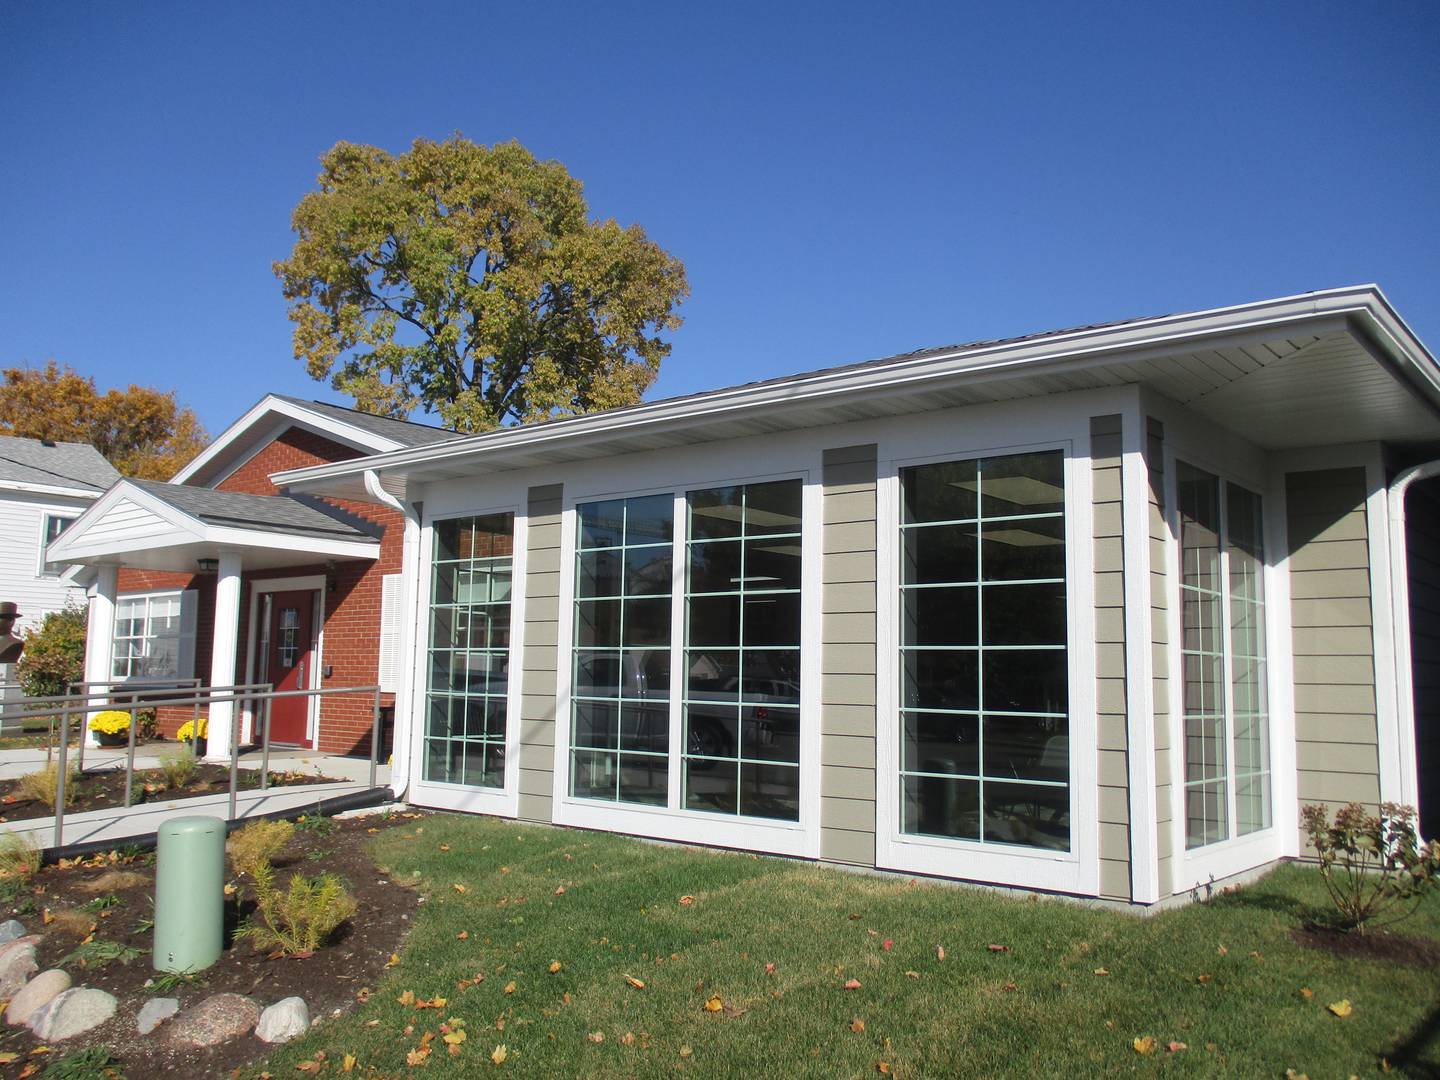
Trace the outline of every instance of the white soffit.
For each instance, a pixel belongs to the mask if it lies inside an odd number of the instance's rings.
[[[1440,369],[1374,287],[1362,286],[1229,308],[856,365],[582,417],[492,432],[436,447],[397,451],[367,459],[276,474],[274,480],[292,490],[368,500],[362,470],[376,468],[391,492],[404,483],[440,480],[832,424],[1109,386],[1140,385],[1172,399],[1267,449],[1298,448],[1324,442],[1440,440]]]

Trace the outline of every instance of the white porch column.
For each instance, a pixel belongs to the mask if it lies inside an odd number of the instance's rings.
[[[220,553],[216,587],[211,669],[209,684],[213,687],[235,686],[240,606],[242,560],[238,552],[223,549]],[[233,700],[213,701],[208,710],[207,760],[215,761],[228,760],[230,751],[231,729],[238,711]]]
[[[87,621],[86,651],[82,678],[88,683],[100,683],[113,679],[113,660],[116,598],[118,589],[118,566],[113,564],[97,565],[97,579],[90,593]],[[95,733],[86,728],[85,735],[87,746],[98,746]],[[86,693],[102,688],[87,686]],[[88,723],[88,716],[82,723]]]

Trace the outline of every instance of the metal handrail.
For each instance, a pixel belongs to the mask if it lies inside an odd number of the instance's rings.
[[[150,707],[194,705],[197,718],[201,704],[232,703],[259,703],[263,708],[265,721],[261,737],[262,764],[260,790],[268,790],[268,769],[271,739],[270,723],[271,705],[277,699],[317,697],[364,693],[372,697],[369,785],[374,790],[378,777],[382,690],[377,684],[303,690],[276,690],[269,684],[256,683],[224,687],[198,687],[193,694],[157,700],[147,695],[142,703]],[[62,847],[70,717],[73,712],[82,715],[93,710],[95,698],[117,696],[112,693],[82,693],[55,697],[21,699],[27,704],[43,703],[52,706],[48,711],[51,715],[59,705],[60,727],[54,821],[54,847]],[[236,821],[239,761],[239,724],[237,715],[230,725],[230,776],[227,820]],[[136,724],[130,726],[126,763],[125,807],[130,805],[133,792],[134,755]],[[42,707],[27,711],[22,708],[21,716],[44,716],[48,710]],[[152,688],[157,692],[171,693],[167,688]],[[198,722],[193,735],[198,739]],[[83,763],[83,735],[81,758]]]

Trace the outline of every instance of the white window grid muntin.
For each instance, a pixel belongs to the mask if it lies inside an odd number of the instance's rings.
[[[1096,751],[1093,630],[1094,622],[1092,485],[1087,447],[1089,412],[1119,411],[1113,401],[1084,411],[1047,414],[1046,425],[1064,431],[1062,437],[1031,443],[1000,442],[1008,424],[986,425],[986,430],[1001,438],[964,444],[947,437],[944,449],[905,453],[916,444],[900,433],[880,445],[877,485],[878,590],[877,781],[877,865],[887,868],[973,880],[1089,894],[1098,887],[1098,782],[1093,759]],[[897,765],[902,749],[899,730],[901,593],[901,471],[910,466],[1047,451],[1060,450],[1064,455],[1066,578],[1066,613],[1070,724],[1070,773],[1072,841],[1068,851],[902,832],[900,809],[901,786]],[[887,444],[902,451],[886,454]]]
[[[819,453],[798,452],[797,457],[814,459],[814,464],[783,471],[740,474],[693,471],[682,479],[626,488],[608,484],[567,483],[562,521],[560,641],[566,648],[573,639],[579,505],[600,501],[670,494],[676,522],[684,522],[687,491],[798,479],[802,484],[801,767],[800,818],[796,821],[685,809],[677,764],[683,729],[684,665],[675,661],[685,614],[686,530],[677,524],[673,533],[669,742],[671,765],[666,806],[589,799],[570,794],[568,725],[563,728],[555,752],[557,823],[707,843],[810,856],[818,855],[819,771],[819,632],[821,493],[812,477],[818,475]],[[574,696],[573,662],[560,663],[557,714],[567,714]]]
[[[183,591],[123,595],[116,599],[111,677],[116,679],[176,677],[177,671],[136,671],[136,667],[156,658],[158,643],[172,640],[174,651],[170,658],[179,666],[183,647]],[[167,624],[162,633],[156,630],[156,621],[162,617]],[[166,610],[162,615],[157,615],[156,608],[163,604]]]
[[[1066,577],[985,579],[983,544],[986,525],[1005,522],[1058,521],[1062,526],[1062,543],[1068,543],[1064,505],[1069,496],[1068,486],[1061,491],[1062,510],[1038,513],[987,515],[983,513],[984,484],[981,466],[984,461],[1036,453],[1059,453],[1062,459],[1062,485],[1065,481],[1063,449],[1057,448],[939,459],[935,461],[909,462],[897,468],[900,505],[897,544],[901,570],[898,579],[900,598],[898,748],[899,795],[903,805],[906,780],[911,778],[976,781],[979,837],[970,839],[916,831],[905,835],[964,840],[994,848],[1004,842],[985,839],[985,787],[987,783],[1047,789],[1070,789],[1070,780],[1046,780],[988,775],[985,751],[985,724],[986,718],[1065,719],[1068,742],[1070,712],[986,708],[984,659],[986,652],[1068,652],[1070,643],[1050,644],[988,645],[983,641],[986,591],[995,588],[997,598],[1006,587],[1029,585],[1059,585],[1064,587],[1068,609],[1070,584]],[[924,714],[974,717],[976,721],[976,757],[979,767],[975,772],[936,772],[905,768],[906,716]],[[975,466],[977,514],[972,517],[906,522],[903,505],[905,471],[929,464],[956,464],[971,463]],[[904,594],[927,589],[974,589],[976,645],[914,645],[905,640]],[[975,576],[973,581],[908,583],[904,580],[905,537],[908,532],[956,525],[975,525]],[[905,660],[908,654],[927,651],[976,655],[976,709],[908,706],[904,704],[908,679]],[[1066,846],[1060,849],[1034,847],[1038,850],[1069,850],[1073,845],[1074,814],[1072,806]],[[897,806],[899,824],[904,830],[904,810]],[[1027,848],[1031,845],[1003,845]]]
[[[676,526],[674,500],[670,505],[671,540],[629,544],[630,503],[640,499],[656,497],[640,495],[616,499],[598,499],[576,504],[574,519],[575,537],[575,587],[571,605],[578,614],[580,604],[598,601],[619,603],[617,632],[620,644],[613,646],[583,646],[579,641],[581,621],[575,618],[569,647],[573,690],[569,711],[570,773],[567,782],[570,796],[626,805],[655,805],[620,797],[620,767],[622,755],[665,760],[667,803],[670,783],[669,718],[671,685],[667,681],[664,699],[627,696],[623,664],[627,654],[659,651],[659,646],[628,646],[624,644],[629,600],[668,600],[666,652],[670,653],[670,665],[674,662],[673,587],[675,576],[673,564],[669,586],[664,593],[631,594],[627,586],[628,551],[668,549],[674,559]],[[625,706],[664,706],[667,716],[667,749],[663,751],[641,751],[622,747],[624,711]],[[621,541],[620,545],[583,546],[581,509],[604,502],[622,502]],[[618,574],[619,595],[581,593],[579,586],[580,570],[584,555],[618,551],[620,558]],[[578,742],[578,712],[585,704],[613,706],[616,714],[615,747],[580,746]],[[576,795],[576,759],[581,754],[604,755],[610,759],[613,768],[614,798],[604,798],[595,794]],[[577,673],[583,657],[615,657],[619,662],[617,694],[613,696],[581,693]]]
[[[1234,767],[1234,668],[1233,630],[1230,603],[1230,543],[1228,489],[1232,484],[1259,501],[1258,520],[1262,553],[1256,577],[1263,597],[1270,596],[1272,579],[1271,554],[1274,550],[1267,486],[1244,477],[1238,479],[1194,448],[1177,449],[1166,447],[1166,513],[1173,550],[1170,565],[1183,567],[1178,475],[1182,464],[1218,480],[1219,556],[1214,579],[1220,584],[1220,626],[1223,652],[1218,702],[1224,723],[1222,737],[1226,766],[1223,774],[1226,833],[1218,839],[1190,846],[1188,830],[1190,792],[1184,649],[1183,575],[1177,573],[1169,596],[1174,607],[1171,618],[1173,656],[1179,661],[1172,674],[1172,712],[1178,718],[1173,760],[1181,782],[1175,785],[1176,803],[1173,822],[1179,854],[1187,860],[1189,872],[1207,865],[1217,865],[1222,873],[1234,871],[1228,855],[1270,850],[1279,814],[1274,803],[1274,715],[1268,704],[1273,694],[1273,667],[1269,658],[1273,643],[1271,621],[1263,599],[1260,606],[1265,617],[1256,638],[1267,652],[1256,675],[1267,707],[1261,720],[1268,767],[1251,775],[1260,778],[1263,798],[1268,802],[1263,812],[1265,826],[1242,833],[1238,831],[1237,773]]]
[[[513,659],[513,647],[518,631],[515,598],[516,552],[523,540],[520,534],[521,518],[512,507],[487,511],[465,512],[436,517],[427,531],[429,581],[426,638],[426,676],[421,721],[417,726],[422,783],[494,793],[508,789],[513,773],[514,740],[511,735],[519,720],[513,715],[513,685],[517,671]],[[510,520],[510,554],[437,559],[439,541],[435,527],[450,521],[462,522],[508,515]],[[453,690],[457,658],[465,657],[468,672],[470,658],[481,657],[487,673],[486,687],[480,692]],[[431,744],[446,744],[448,754],[458,745],[462,754],[461,778],[429,776]],[[496,746],[503,752],[500,784],[469,782],[471,747],[480,747],[483,763],[479,773],[483,781]],[[486,621],[486,647],[479,649],[458,647],[463,614],[467,644],[471,619],[477,609],[483,609]],[[448,731],[452,731],[458,706],[465,734],[431,735],[434,705],[444,701]],[[436,649],[437,611],[451,612],[452,642],[450,648]],[[502,605],[506,610],[507,644],[504,648],[492,648],[495,619],[493,612]],[[461,567],[471,572],[467,596],[473,597],[476,572],[483,573],[485,600],[462,599]],[[437,604],[441,574],[446,567],[457,570],[452,600]],[[470,708],[473,701],[479,701],[485,718],[481,735],[470,734]],[[505,724],[498,735],[490,730],[490,712],[493,702],[503,703]],[[435,684],[440,656],[446,657],[447,689],[438,689]],[[494,690],[491,675],[499,664],[506,673],[504,689]],[[503,596],[496,597],[498,580],[504,580]]]

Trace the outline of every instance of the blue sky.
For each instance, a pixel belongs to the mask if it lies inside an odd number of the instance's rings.
[[[18,0],[0,8],[0,211],[6,248],[0,262],[0,364],[61,359],[106,385],[135,381],[177,390],[214,432],[268,390],[343,401],[293,360],[284,303],[269,264],[290,252],[289,210],[314,183],[319,154],[341,138],[402,150],[417,136],[521,141],[539,156],[562,160],[585,184],[593,215],[638,223],[687,265],[693,292],[652,398],[936,345],[1377,281],[1431,348],[1440,350],[1440,75],[1440,6],[1433,3],[982,4],[267,4],[76,4]]]

